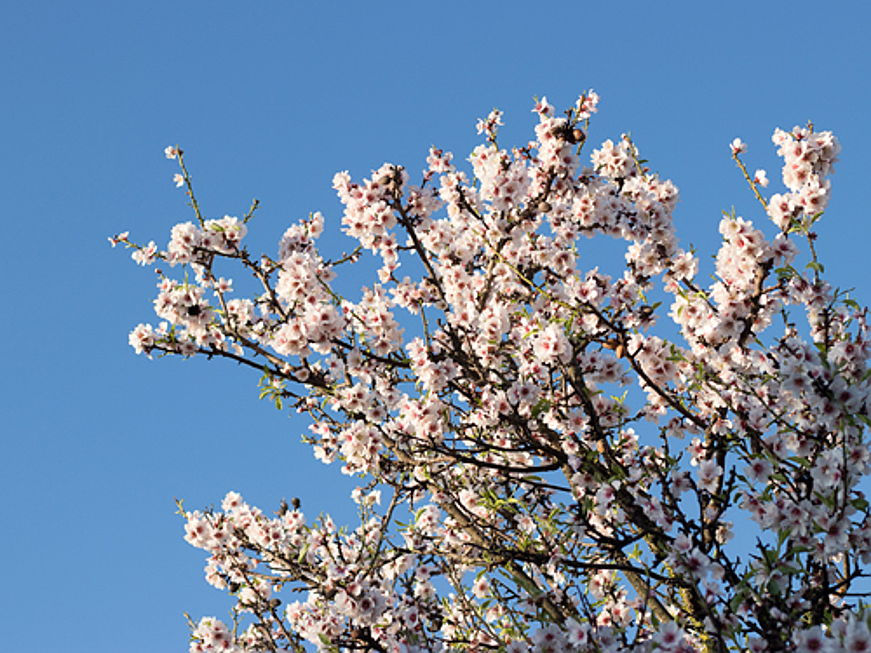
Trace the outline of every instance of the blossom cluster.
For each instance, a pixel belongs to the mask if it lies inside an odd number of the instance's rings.
[[[185,540],[208,553],[206,580],[235,597],[234,628],[210,617],[194,625],[191,651],[361,650],[418,652],[464,650],[532,651],[867,650],[870,638],[862,609],[864,567],[871,559],[871,516],[861,485],[871,469],[865,434],[871,411],[867,311],[826,281],[812,241],[830,194],[837,139],[810,126],[775,132],[785,192],[762,197],[768,176],[745,169],[746,145],[736,138],[731,152],[776,230],[735,214],[723,216],[713,282],[700,281],[699,257],[680,246],[672,218],[680,196],[674,184],[650,171],[629,136],[607,141],[583,157],[597,95],[588,91],[560,117],[544,97],[536,103],[533,141],[508,150],[497,143],[502,114],[495,110],[477,126],[486,141],[473,149],[464,171],[450,153],[431,147],[419,185],[403,166],[385,164],[360,181],[341,171],[332,181],[342,207],[341,230],[357,248],[331,260],[318,245],[327,221],[319,212],[287,228],[274,255],[251,257],[243,243],[250,217],[212,220],[201,217],[179,148],[166,149],[179,162],[197,221],[174,226],[167,249],[133,244],[125,232],[109,240],[131,247],[137,264],[183,266],[194,274],[178,281],[161,272],[154,309],[162,323],[136,326],[129,339],[136,352],[230,359],[263,372],[261,395],[311,417],[307,441],[317,458],[366,481],[353,495],[360,512],[360,527],[341,531],[328,516],[309,523],[296,504],[269,516],[230,492],[219,511],[185,511]],[[625,245],[622,275],[582,266],[586,241],[613,238]],[[356,298],[340,295],[335,281],[346,267],[365,272],[369,253],[380,267]],[[222,269],[232,264],[256,281],[258,294],[240,297]],[[306,599],[281,603],[293,591]]]

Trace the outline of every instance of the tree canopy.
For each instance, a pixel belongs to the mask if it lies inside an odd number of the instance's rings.
[[[138,264],[158,266],[157,325],[139,324],[129,338],[138,353],[231,360],[261,375],[261,397],[312,418],[306,439],[318,458],[364,480],[356,493],[360,524],[339,528],[329,516],[309,517],[295,501],[267,514],[229,492],[218,510],[184,511],[186,540],[209,553],[205,580],[235,597],[231,621],[208,617],[192,624],[191,651],[494,651],[870,650],[871,640],[864,610],[871,543],[870,509],[860,487],[869,467],[865,432],[871,408],[866,310],[827,282],[813,243],[831,191],[829,176],[839,148],[836,137],[811,125],[773,133],[782,164],[782,192],[768,195],[767,173],[747,170],[744,142],[733,140],[729,150],[759,205],[759,224],[730,213],[722,217],[713,280],[700,279],[698,255],[681,247],[672,222],[679,189],[652,171],[628,135],[590,148],[586,134],[599,97],[588,91],[561,115],[543,98],[537,102],[534,140],[509,149],[498,142],[499,110],[477,123],[484,142],[472,151],[466,168],[433,146],[419,181],[399,165],[385,164],[361,181],[342,171],[332,181],[344,209],[340,228],[357,246],[345,255],[326,259],[317,245],[328,221],[318,212],[287,228],[272,255],[252,255],[243,243],[258,203],[243,217],[208,218],[200,210],[181,148],[167,147],[166,156],[181,165],[176,180],[187,191],[195,220],[174,226],[167,248],[133,243],[125,232],[110,239],[131,249]],[[618,275],[583,262],[605,238],[626,244]],[[357,298],[336,290],[340,277],[364,283]],[[235,289],[231,272],[256,289],[248,295]]]

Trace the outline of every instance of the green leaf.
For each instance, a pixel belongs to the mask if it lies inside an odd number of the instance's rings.
[[[740,591],[730,600],[729,604],[730,608],[733,613],[737,612],[739,608],[744,601],[746,596],[746,592]]]
[[[542,413],[550,409],[551,405],[550,401],[546,399],[540,399],[533,407],[531,411],[531,417],[534,419],[538,418]]]

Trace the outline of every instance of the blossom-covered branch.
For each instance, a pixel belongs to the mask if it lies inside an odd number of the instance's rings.
[[[810,127],[774,132],[786,191],[766,198],[767,174],[746,171],[744,143],[736,139],[729,148],[762,208],[756,223],[730,213],[722,219],[714,283],[701,283],[697,255],[680,247],[672,221],[678,188],[650,171],[629,137],[606,141],[581,163],[598,95],[588,91],[560,117],[544,97],[536,102],[535,140],[509,151],[498,144],[499,111],[478,123],[487,141],[472,150],[466,171],[446,152],[432,147],[418,186],[404,167],[386,163],[362,181],[339,172],[332,183],[344,208],[341,231],[357,242],[353,252],[329,261],[317,246],[326,222],[319,212],[285,230],[275,256],[252,257],[242,244],[257,203],[244,219],[203,217],[180,148],[167,148],[198,220],[174,226],[167,249],[133,244],[126,233],[110,239],[134,249],[133,258],[142,265],[164,265],[154,306],[160,325],[138,324],[129,339],[137,353],[228,358],[263,373],[261,396],[311,415],[307,438],[317,458],[365,481],[353,498],[359,504],[360,526],[340,531],[328,515],[309,522],[297,504],[269,516],[231,491],[218,511],[184,511],[186,540],[209,553],[205,579],[236,597],[232,627],[211,616],[194,625],[191,651],[225,651],[423,651],[866,650],[871,644],[862,604],[868,592],[864,566],[871,557],[869,506],[859,486],[868,471],[869,394],[867,311],[827,283],[814,246],[839,145],[833,135]],[[585,250],[605,236],[627,244],[619,276],[581,265]],[[349,266],[362,279],[370,269],[367,251],[381,266],[357,298],[342,296],[335,281]],[[233,267],[255,281],[258,295],[240,296],[224,271]]]

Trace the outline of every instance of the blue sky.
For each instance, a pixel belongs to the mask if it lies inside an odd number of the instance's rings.
[[[153,276],[106,243],[106,236],[128,228],[135,239],[165,244],[170,226],[190,217],[162,149],[177,142],[185,148],[205,213],[242,215],[254,196],[263,202],[250,247],[270,252],[289,222],[321,209],[334,229],[342,212],[330,184],[333,173],[346,168],[357,177],[388,160],[419,171],[431,143],[465,157],[476,143],[475,121],[496,105],[505,111],[504,142],[526,142],[532,133],[531,96],[545,95],[560,108],[591,87],[603,97],[590,137],[597,142],[629,131],[654,169],[677,182],[683,196],[675,218],[682,243],[714,253],[720,212],[733,206],[748,219],[761,219],[728,154],[727,144],[738,135],[749,143],[748,166],[767,168],[775,186],[779,174],[770,139],[772,129],[807,122],[835,131],[844,146],[818,248],[833,280],[869,304],[867,188],[871,56],[866,33],[871,11],[866,3],[756,2],[563,2],[537,8],[527,2],[317,3],[286,0],[127,3],[87,0],[5,3],[0,20],[3,149],[0,153],[0,185],[4,207],[2,410],[2,528],[4,650],[144,653],[187,649],[183,613],[225,615],[230,602],[202,581],[203,554],[184,543],[172,498],[181,496],[192,509],[218,502],[230,488],[269,511],[284,497],[300,496],[307,512],[347,511],[348,484],[314,460],[298,439],[306,425],[257,402],[255,375],[218,363],[146,360],[127,348],[127,331],[138,322],[152,320]]]

